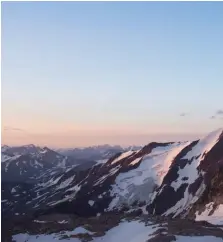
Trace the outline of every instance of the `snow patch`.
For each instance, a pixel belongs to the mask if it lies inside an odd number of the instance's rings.
[[[109,177],[110,176],[114,175],[121,167],[119,164],[118,166],[111,169],[109,173],[110,174],[105,175],[100,178],[95,182],[94,186],[96,186],[100,184],[105,181],[105,179]]]
[[[133,151],[129,151],[122,153],[120,156],[113,160],[111,164],[113,165],[114,164],[127,157],[132,155],[132,154],[136,152]]]
[[[44,221],[38,220],[34,220],[35,223],[49,223],[49,221]]]
[[[71,200],[75,197],[77,193],[81,188],[81,186],[77,184],[78,185],[73,186],[75,187],[70,188],[64,192],[73,191],[74,191],[74,192],[70,194],[65,196],[63,199],[55,201],[48,203],[48,205],[53,206],[57,204],[61,203],[65,201]]]
[[[15,187],[14,189],[13,187],[11,190],[11,193],[15,193],[16,191]]]
[[[58,221],[59,224],[67,224],[69,222],[65,220],[61,220],[63,221]]]
[[[221,204],[215,209],[213,214],[210,215],[210,213],[213,209],[213,207],[214,203],[212,202],[208,204],[207,203],[205,210],[200,214],[199,215],[197,211],[195,220],[198,221],[204,220],[207,221],[212,224],[219,225],[223,225],[223,204]]]
[[[67,157],[66,157],[56,166],[63,168],[67,167],[66,166]]]
[[[125,221],[123,222],[122,222],[117,226],[107,231],[105,235],[99,238],[96,238],[92,241],[96,242],[100,242],[98,241],[105,242],[120,242],[125,241],[132,242],[149,241],[147,240],[153,237],[152,233],[153,234],[158,228],[153,228],[153,226],[147,226],[143,223],[139,221],[133,221],[129,222]]]
[[[143,157],[138,157],[140,158],[137,158],[128,165],[132,165],[132,166],[138,163],[142,158]]]
[[[82,234],[88,233],[89,234],[93,234],[93,233],[89,231],[82,227],[78,227],[73,230],[75,231],[72,231],[72,235],[73,233],[77,234],[81,233]]]
[[[39,152],[42,154],[43,154],[47,153],[47,149],[44,149]]]
[[[57,184],[60,179],[61,179],[63,175],[60,176],[56,178],[57,179],[52,178],[48,181],[45,183],[38,184],[40,185],[38,186],[45,187],[49,187]]]
[[[61,189],[65,188],[70,185],[71,181],[72,182],[74,178],[74,176],[71,177],[66,179],[65,181],[61,182],[61,183],[58,187],[57,189]]]
[[[95,202],[96,201],[90,200],[89,199],[88,204],[91,206],[93,206]]]
[[[8,168],[12,161],[14,161],[21,157],[21,155],[16,155],[14,156],[9,158],[4,161],[5,165],[5,172],[9,171],[8,170]]]
[[[43,168],[43,164],[38,162],[36,159],[34,162],[34,164]]]
[[[104,164],[109,160],[107,159],[103,159],[101,160],[97,160],[95,166],[99,164]]]

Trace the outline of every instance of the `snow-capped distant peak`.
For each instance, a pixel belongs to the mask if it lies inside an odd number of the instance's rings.
[[[36,146],[32,144],[27,144],[29,145],[24,145],[21,147],[28,148],[35,148]]]

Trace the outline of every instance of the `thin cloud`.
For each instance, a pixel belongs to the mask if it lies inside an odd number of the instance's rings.
[[[26,132],[24,129],[18,128],[7,126],[6,125],[3,129],[5,130],[3,131],[15,131],[22,132]]]
[[[181,113],[180,116],[183,117],[187,116],[189,114],[187,113]]]
[[[216,111],[214,115],[209,118],[211,119],[220,119],[218,118],[222,119],[223,117],[223,109],[220,109]]]
[[[217,111],[216,114],[217,115],[223,115],[223,110],[221,109]]]

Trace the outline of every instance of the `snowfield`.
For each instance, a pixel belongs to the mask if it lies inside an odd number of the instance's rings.
[[[176,155],[183,149],[191,143],[189,142],[183,142],[181,143],[174,143],[169,145],[165,147],[158,147],[153,149],[151,153],[143,157],[137,158],[129,164],[131,165],[136,164],[141,160],[140,165],[136,168],[127,172],[119,174],[116,178],[115,183],[112,187],[112,189],[110,192],[112,197],[115,197],[109,206],[108,210],[112,210],[113,208],[118,207],[124,204],[130,205],[136,201],[142,202],[144,201],[148,203],[151,199],[152,193],[156,187],[158,187],[162,182],[164,177],[168,171],[171,164]]]
[[[155,236],[154,233],[159,229],[163,227],[158,224],[151,224],[147,225],[143,222],[139,221],[123,221],[117,226],[107,231],[105,235],[100,237],[93,237],[94,233],[87,230],[83,227],[79,227],[71,231],[64,231],[59,234],[55,234],[38,235],[18,234],[13,236],[13,240],[16,242],[51,242],[55,241],[62,242],[68,241],[77,242],[81,242],[84,241],[78,238],[74,238],[73,236],[77,236],[81,234],[85,234],[92,235],[92,242],[146,242]],[[175,241],[182,242],[186,242],[190,241],[195,242],[222,242],[222,238],[211,236],[177,236]],[[63,235],[72,236],[71,238],[63,239],[62,237]],[[162,232],[163,235],[167,234],[166,232]]]

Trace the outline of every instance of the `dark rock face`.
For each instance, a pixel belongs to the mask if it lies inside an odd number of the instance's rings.
[[[162,191],[159,195],[155,197],[154,201],[147,207],[147,210],[150,214],[161,215],[167,211],[170,208],[176,204],[176,202],[183,198],[185,190],[187,186],[187,184],[182,184],[176,193],[173,187],[169,186],[164,186]]]
[[[179,176],[178,173],[179,169],[183,169],[186,165],[191,163],[191,161],[187,159],[182,158],[185,157],[187,153],[191,151],[191,150],[198,142],[199,141],[194,141],[189,145],[182,150],[175,158],[173,161],[169,170],[165,177],[164,177],[162,185],[157,189],[157,194],[155,198],[151,204],[147,207],[148,212],[152,214],[160,215],[164,213],[170,208],[175,205],[178,201],[184,197],[184,193],[189,184],[185,182],[188,180],[188,177],[184,177],[183,179],[185,183],[179,187],[176,192],[174,189],[171,185],[171,183],[177,180]]]
[[[161,186],[158,188],[156,197],[153,201],[147,208],[149,213],[160,215],[165,214],[166,211],[171,208],[187,195],[193,197],[198,193],[200,188],[204,194],[200,199],[204,200],[205,194],[209,194],[210,196],[210,191],[213,191],[221,186],[222,181],[222,177],[219,175],[222,171],[223,151],[223,137],[222,132],[217,140],[217,141],[207,154],[205,153],[198,164],[196,168],[198,174],[196,179],[192,182],[188,183],[188,177],[183,177],[183,184],[179,188],[175,190],[171,184],[178,179],[179,175],[179,169],[183,170],[187,164],[187,167],[201,157],[200,153],[196,155],[191,159],[185,159],[186,154],[198,145],[199,145],[199,141],[193,142],[179,153],[173,161],[168,173],[166,175]],[[219,183],[215,189],[213,186],[213,180],[218,180]],[[178,211],[174,210],[167,215],[174,216]],[[176,215],[181,215],[182,213],[189,212],[182,209],[182,211]],[[222,198],[222,192],[214,192],[215,194],[218,193]],[[208,199],[205,199],[204,205],[208,203]],[[186,210],[190,208],[185,207]],[[222,199],[220,203],[223,203]]]
[[[210,210],[209,215],[212,215],[218,205],[223,204],[223,159],[222,159],[218,161],[218,166],[216,169],[214,175],[212,172],[212,176],[205,177],[206,179],[205,181],[206,187],[205,191],[195,204],[194,204],[189,213],[189,217],[194,218],[197,211],[199,214],[205,210],[207,204],[213,203],[211,211]]]

